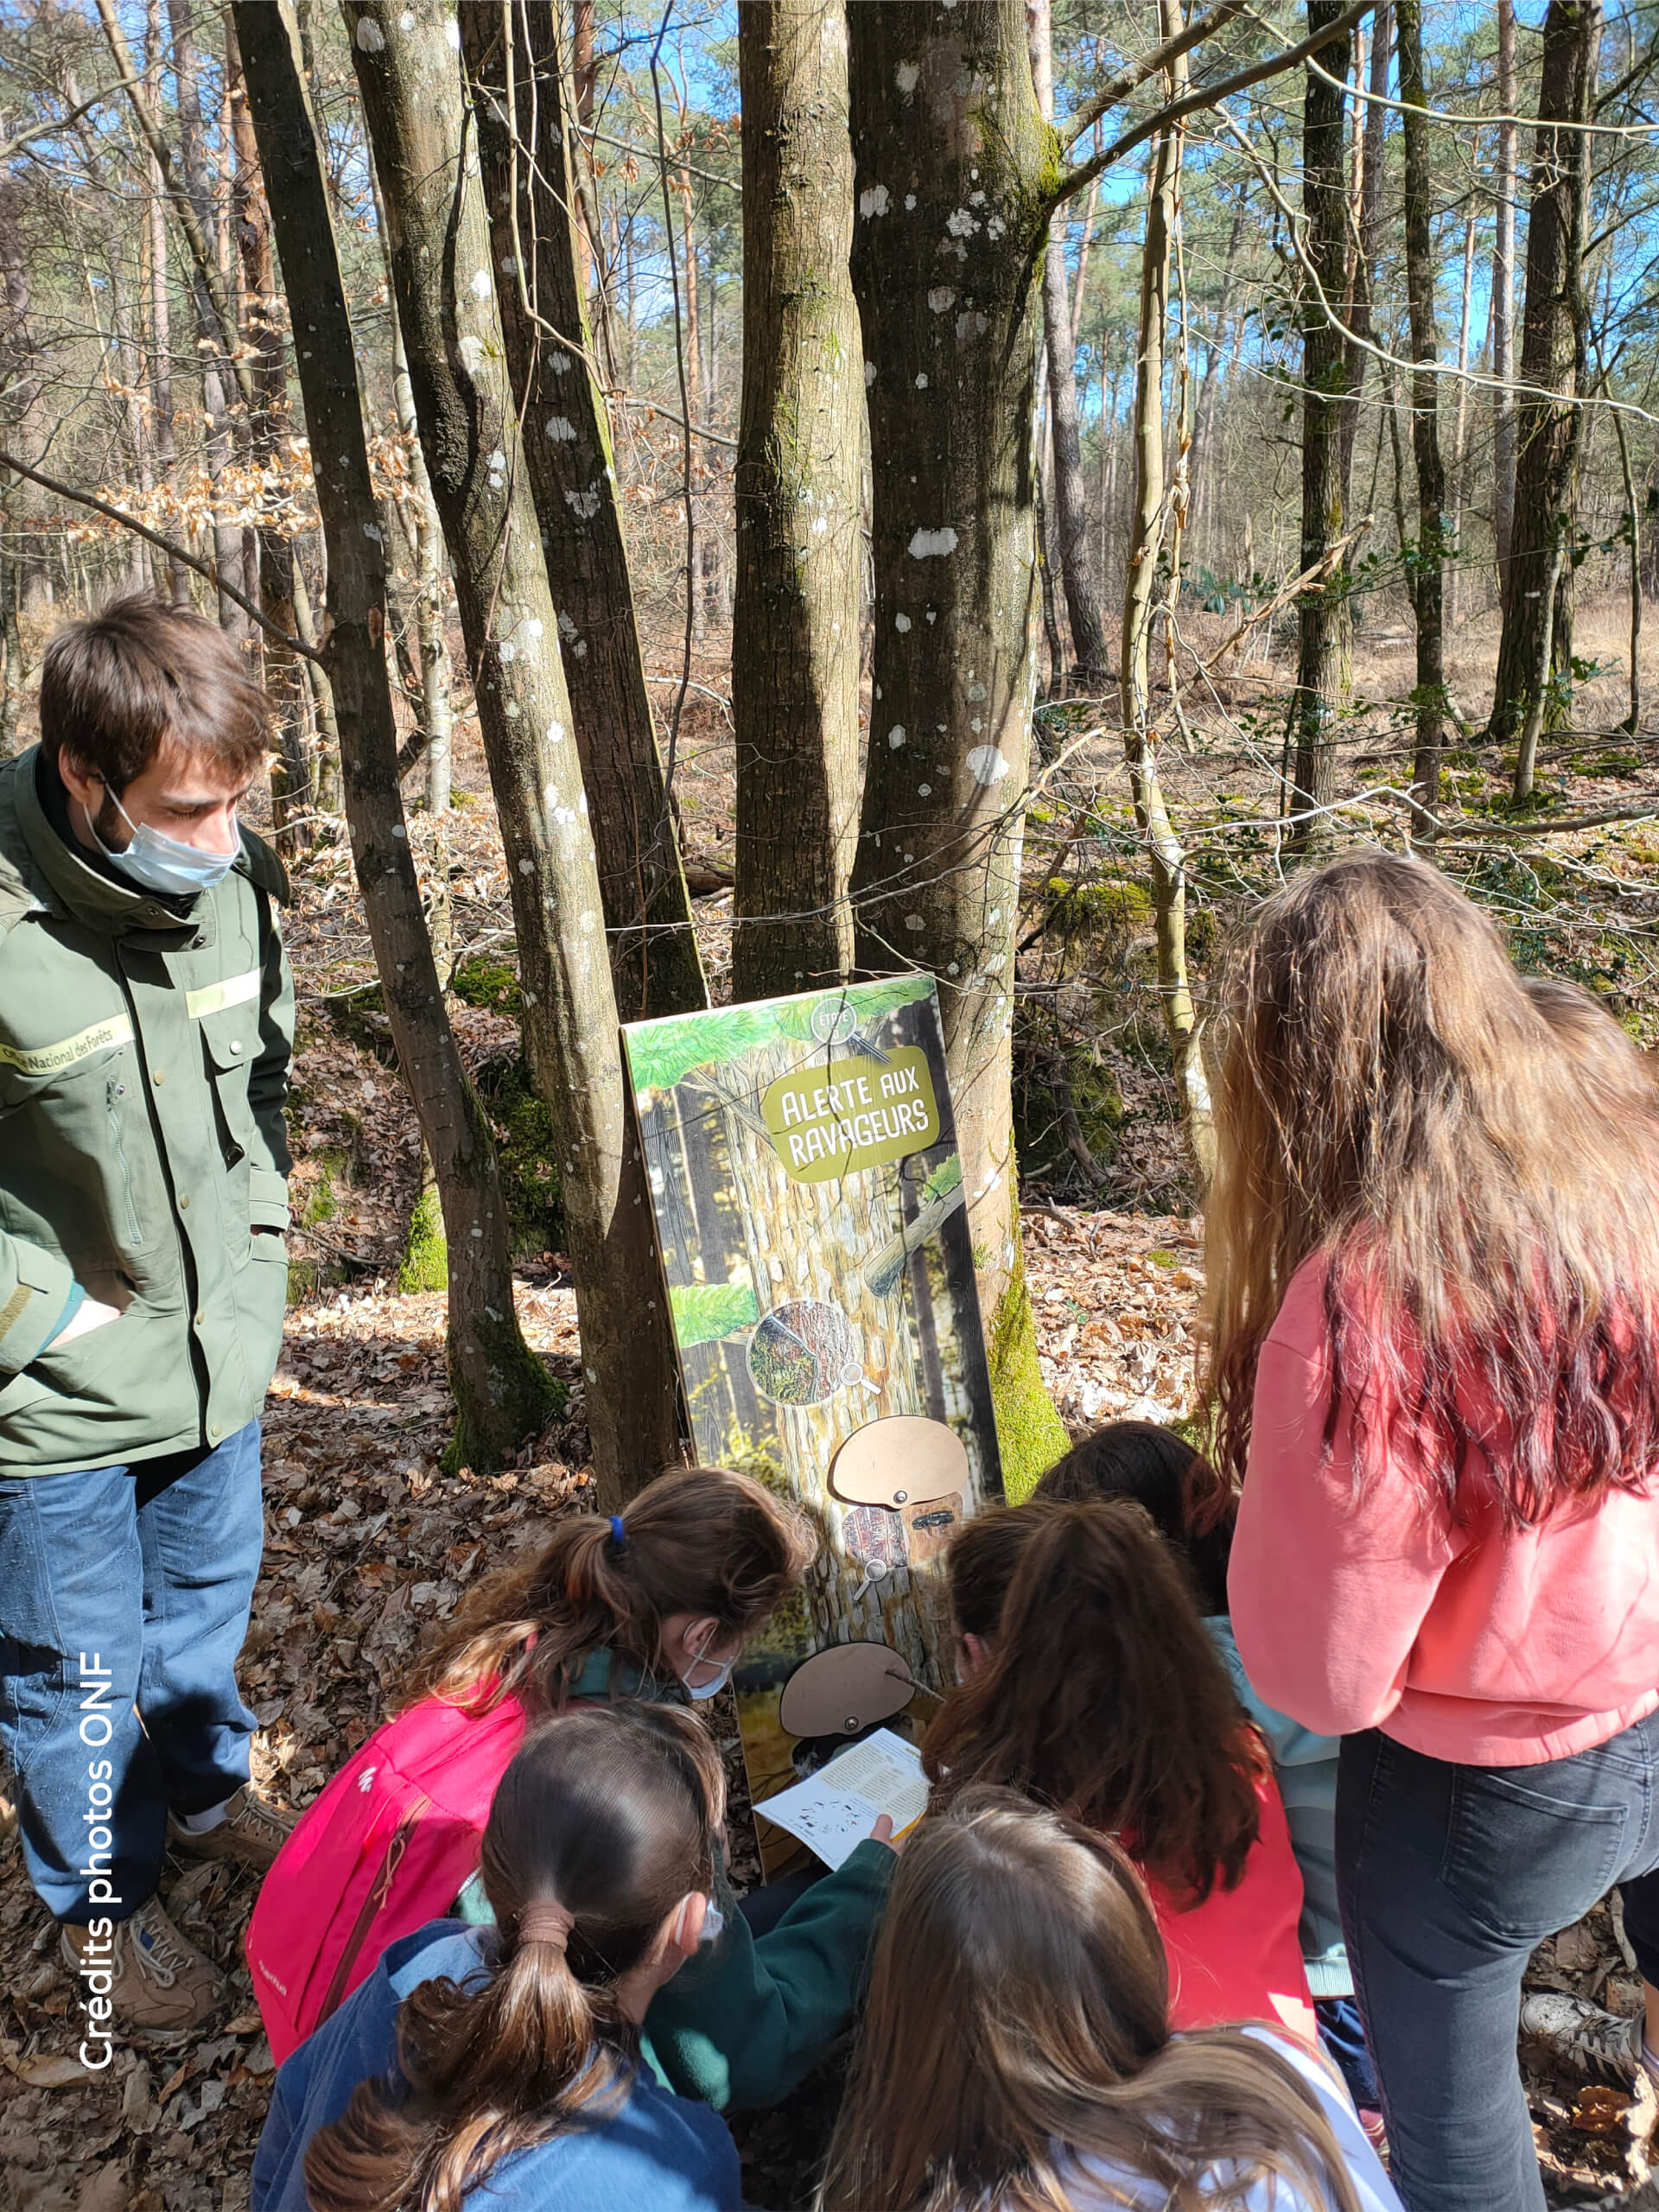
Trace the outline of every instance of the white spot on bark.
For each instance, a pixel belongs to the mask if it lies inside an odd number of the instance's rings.
[[[567,489],[563,495],[565,502],[577,516],[582,518],[590,518],[597,511],[601,499],[598,479],[586,489],[580,492]]]
[[[565,736],[563,725],[556,719],[549,722],[545,734],[546,741],[552,744],[563,743]]]
[[[416,26],[416,19],[412,10],[406,9],[400,16],[398,28],[403,31],[407,33],[415,29]]]
[[[918,795],[925,798],[931,796],[931,787],[930,784],[925,783],[918,786]]]
[[[579,917],[578,926],[582,934],[587,935],[591,933],[595,926],[595,917],[592,911],[586,911]]]
[[[827,520],[822,516],[814,520],[811,525],[811,534],[823,534],[827,532]]]
[[[918,80],[919,73],[918,65],[912,61],[904,61],[898,64],[895,73],[895,81],[899,92],[907,96],[913,91]]]
[[[906,613],[900,612],[894,616],[894,627],[899,633],[907,633],[912,627],[912,620]]]
[[[915,194],[906,194],[904,204],[906,212],[912,212],[917,205],[917,199]]]
[[[956,550],[958,541],[957,533],[951,527],[947,526],[933,531],[918,529],[913,534],[909,543],[908,550],[912,557],[920,560],[933,557],[946,557]],[[931,611],[929,620],[933,620]]]
[[[572,365],[571,357],[561,350],[556,348],[550,350],[546,358],[546,365],[552,374],[562,377],[569,373]]]
[[[491,278],[486,269],[480,267],[474,274],[470,281],[470,289],[474,298],[482,301],[488,299],[491,289]]]
[[[957,294],[952,287],[936,287],[927,293],[927,304],[931,311],[936,314],[946,313],[954,303]]]
[[[958,207],[946,219],[946,230],[955,238],[964,239],[980,228],[979,219],[966,207]]]
[[[355,35],[358,47],[366,53],[378,54],[385,51],[385,39],[378,23],[372,17],[365,15],[358,22]]]
[[[372,524],[364,524],[363,533],[366,538],[376,543],[383,543],[382,534],[378,527]]]
[[[889,730],[887,741],[891,749],[897,750],[903,747],[906,742],[906,734],[903,726],[896,725]]]
[[[887,187],[878,183],[861,193],[859,199],[859,214],[864,218],[883,215],[890,210],[890,198]]]
[[[574,642],[577,639],[579,632],[574,621],[567,613],[561,612],[556,618],[560,636],[567,643]]]
[[[925,618],[931,627],[937,622],[937,609],[928,608],[925,613]]]
[[[988,220],[987,226],[988,238],[994,241],[999,239],[1005,234],[1006,224],[1000,215],[992,214]]]
[[[578,639],[572,646],[572,657],[578,660],[586,657],[588,650],[587,640]]]
[[[452,17],[445,22],[444,32],[446,41],[453,51],[459,52],[461,44],[460,29],[457,22]]]
[[[985,687],[970,677],[967,696],[969,701],[976,703],[984,702],[988,696]]]
[[[516,266],[513,256],[507,254],[501,257],[499,266],[501,272],[509,276],[512,274]]]
[[[877,371],[874,362],[867,360],[864,364],[864,376],[867,390],[872,387],[876,378]]]
[[[918,391],[927,389],[929,380],[925,372],[918,372],[914,380],[915,387]]]
[[[976,734],[979,734],[982,729],[983,726],[982,720],[977,716],[972,719],[971,726],[972,731]]]
[[[506,457],[503,449],[498,448],[493,450],[488,459],[488,466],[492,471],[500,471],[505,469],[506,463]]]
[[[579,796],[578,804],[578,812],[582,815],[586,815],[588,810],[588,806],[587,796],[585,791]]]
[[[526,635],[531,641],[539,641],[544,633],[544,626],[539,618],[531,617],[527,619],[524,626]]]
[[[918,933],[925,928],[925,919],[922,915],[914,913],[905,916],[904,924],[906,930]]]
[[[546,435],[549,440],[555,442],[575,442],[577,433],[574,425],[567,416],[557,414],[549,416],[546,424]]]
[[[516,657],[516,646],[512,640],[503,640],[498,645],[499,658],[504,663],[509,663]]]
[[[485,357],[484,341],[474,334],[468,333],[461,335],[458,341],[458,349],[463,367],[469,375],[475,377],[479,372]]]
[[[986,196],[982,190],[975,192],[969,195],[969,205],[976,207],[983,207],[986,203]],[[972,176],[977,177],[976,169],[971,172]]]
[[[1009,765],[995,745],[982,745],[971,749],[967,755],[967,765],[979,784],[985,787],[994,786],[1009,773]]]
[[[520,859],[518,864],[518,872],[523,875],[529,876],[535,873],[534,863],[531,859],[527,857]]]
[[[988,326],[988,318],[982,312],[965,311],[956,321],[956,334],[959,345],[970,344],[976,337],[983,335]]]

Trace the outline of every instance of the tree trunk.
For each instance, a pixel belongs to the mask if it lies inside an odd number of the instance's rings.
[[[1087,501],[1083,474],[1075,367],[1076,349],[1065,254],[1070,213],[1061,207],[1052,219],[1044,265],[1043,301],[1054,467],[1052,543],[1055,547],[1066,601],[1077,679],[1085,691],[1103,690],[1109,677],[1106,639],[1088,542]],[[1046,122],[1053,123],[1051,0],[1027,0],[1028,44],[1039,105]]]
[[[163,481],[176,486],[177,454],[173,399],[168,235],[163,181],[153,155],[147,154],[149,298],[149,343],[156,451]],[[156,66],[162,48],[160,0],[147,0],[145,54],[147,70]],[[182,562],[169,557],[170,595],[176,605],[190,605],[189,571]]]
[[[566,742],[573,717],[556,640],[558,613],[546,570],[493,283],[491,232],[456,61],[435,10],[404,29],[399,0],[347,0],[353,60],[386,210],[395,284],[422,440],[448,550],[512,887],[529,1067],[552,1125],[576,1282],[588,1419],[602,1497],[619,1498],[677,1455],[677,1380],[644,1173],[629,1118],[598,872],[575,746]]]
[[[1514,334],[1515,208],[1517,188],[1517,126],[1511,120],[1499,124],[1491,315],[1493,343],[1493,485],[1492,512],[1496,561],[1501,597],[1510,555],[1515,487],[1516,431],[1514,398],[1509,389],[1514,377]],[[1497,0],[1497,98],[1501,113],[1512,118],[1516,112],[1514,0]]]
[[[1026,47],[1023,0],[891,0],[849,11],[857,210],[852,270],[864,334],[872,443],[874,608],[874,709],[855,880],[858,960],[871,972],[926,966],[938,976],[975,1255],[1006,1457],[1018,1463],[1018,1421],[1058,1427],[1036,1380],[1028,1303],[1017,1277],[1010,1047],[1014,942],[1030,732],[1036,602],[1032,439],[1041,266],[1058,143],[1038,111]],[[1025,1407],[1010,1403],[1015,1378],[1033,1388]]]
[[[1640,513],[1623,412],[1614,411],[1612,420],[1618,448],[1625,500],[1630,551],[1630,643],[1629,711],[1623,726],[1632,736],[1638,734],[1642,709],[1639,657],[1643,613],[1643,551]]]
[[[396,734],[384,651],[385,557],[369,468],[353,343],[317,141],[285,10],[264,0],[237,0],[232,16],[241,42],[248,106],[267,181],[291,314],[309,340],[297,361],[328,559],[329,660],[341,737],[346,804],[356,871],[393,1037],[438,1188],[448,1255],[447,1363],[458,1412],[454,1460],[488,1468],[542,1426],[554,1395],[545,1369],[523,1342],[514,1311],[508,1224],[491,1135],[451,1033],[424,919],[397,784]]]
[[[1160,559],[1171,505],[1166,493],[1163,389],[1173,244],[1179,222],[1182,137],[1179,128],[1161,132],[1153,143],[1141,264],[1134,410],[1134,505],[1122,606],[1119,682],[1120,718],[1137,829],[1147,851],[1151,872],[1159,992],[1192,1159],[1203,1185],[1215,1165],[1212,1116],[1186,968],[1185,927],[1185,861],[1160,788],[1150,693],[1150,641]],[[1161,0],[1160,35],[1163,41],[1177,37],[1183,27],[1180,0]],[[1185,90],[1188,67],[1180,56],[1169,74],[1168,94],[1178,99]]]
[[[1592,109],[1601,23],[1600,0],[1551,0],[1543,27],[1540,117],[1531,175],[1520,381],[1524,389],[1516,406],[1517,457],[1511,542],[1503,578],[1503,620],[1488,742],[1503,746],[1520,739],[1513,788],[1517,801],[1531,793],[1537,735],[1546,717],[1551,656],[1540,639],[1559,636],[1556,591],[1567,562],[1584,410],[1577,402],[1586,385],[1587,321],[1582,274],[1591,173],[1588,137],[1581,129],[1558,130],[1557,123],[1586,123]]]
[[[1382,244],[1388,93],[1393,31],[1389,0],[1379,0],[1371,22],[1368,91],[1375,97],[1363,103],[1363,114],[1354,133],[1353,156],[1357,173],[1353,223],[1354,249],[1347,256],[1351,270],[1344,320],[1359,341],[1374,338],[1373,302],[1377,289],[1378,263]],[[1344,350],[1348,396],[1341,421],[1341,483],[1344,512],[1350,504],[1353,452],[1360,415],[1359,398],[1371,359],[1365,344],[1356,342]],[[1356,41],[1363,45],[1363,24],[1355,32]]]
[[[1407,568],[1416,629],[1415,753],[1413,787],[1414,837],[1430,843],[1435,836],[1446,704],[1443,648],[1443,584],[1447,547],[1445,514],[1446,478],[1439,436],[1435,267],[1432,238],[1433,194],[1430,135],[1423,79],[1421,0],[1395,0],[1404,156],[1404,205],[1408,312],[1412,354],[1412,438],[1418,491],[1418,536]]]
[[[651,714],[606,410],[594,375],[580,276],[557,48],[558,10],[517,0],[510,13],[496,0],[462,0],[459,13],[491,230],[492,254],[512,390],[523,404],[524,454],[559,617],[563,671],[597,857],[616,996],[623,1019],[688,1010],[708,1003],[682,864]],[[508,106],[509,21],[513,108]]]
[[[1202,543],[1207,565],[1215,566],[1215,531],[1210,523],[1210,489],[1215,420],[1224,363],[1227,355],[1238,257],[1245,219],[1245,203],[1242,194],[1234,211],[1230,229],[1212,340],[1205,340],[1205,363],[1196,404],[1189,469],[1188,532],[1193,532],[1199,519],[1205,524]]]
[[[1451,565],[1447,609],[1452,629],[1459,627],[1463,587],[1466,571],[1464,550],[1464,518],[1467,495],[1468,455],[1466,441],[1469,348],[1471,331],[1478,203],[1471,194],[1465,217],[1458,349],[1458,378],[1452,503],[1446,551]],[[1478,169],[1478,131],[1474,137],[1474,162]]]
[[[1335,796],[1336,724],[1347,680],[1351,635],[1344,567],[1300,595],[1297,687],[1291,707],[1294,733],[1294,813],[1287,849],[1296,856],[1311,856],[1328,849],[1334,835],[1327,810]],[[1304,308],[1302,499],[1300,574],[1316,566],[1346,529],[1343,423],[1350,388],[1346,344],[1316,297]],[[1334,306],[1344,296],[1348,219],[1344,159],[1345,90],[1310,69],[1306,77],[1303,132],[1303,199],[1306,257],[1325,301]],[[1318,32],[1341,13],[1341,0],[1307,0],[1308,32]],[[1340,56],[1332,49],[1330,76],[1336,77]]]
[[[280,324],[271,239],[271,218],[245,88],[233,18],[226,18],[226,93],[232,117],[234,167],[231,212],[243,278],[244,326],[256,355],[257,403],[248,423],[251,456],[257,466],[275,461],[277,438],[287,429],[289,411],[284,341]],[[315,841],[315,783],[306,749],[300,675],[296,656],[265,632],[261,638],[267,694],[270,700],[283,767],[272,776],[273,816],[282,841],[290,849],[308,849]],[[258,603],[269,619],[288,635],[294,635],[294,552],[291,540],[279,529],[263,526],[257,532]]]
[[[737,778],[733,993],[739,1001],[785,995],[843,979],[851,972],[853,935],[847,892],[855,840],[859,760],[859,634],[862,453],[862,346],[847,259],[852,239],[853,163],[847,116],[847,23],[843,0],[750,0],[739,14],[744,206],[743,390],[736,481],[736,585],[731,664]]]

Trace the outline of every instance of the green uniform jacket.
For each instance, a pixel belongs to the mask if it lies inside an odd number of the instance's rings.
[[[34,749],[0,766],[0,1475],[41,1474],[126,1463],[219,1443],[258,1414],[279,1352],[286,1289],[286,1254],[280,1232],[287,1225],[284,1097],[293,1033],[293,992],[277,918],[287,881],[276,856],[245,828],[241,855],[222,885],[181,902],[118,884],[70,849],[42,809]],[[77,1283],[120,1317],[50,1350]]]

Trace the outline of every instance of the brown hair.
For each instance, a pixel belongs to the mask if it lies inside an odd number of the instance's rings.
[[[1340,2151],[1309,2089],[1271,2044],[1225,2028],[1170,2036],[1166,1957],[1146,1895],[1124,1855],[1099,1834],[1001,1789],[974,1789],[921,1827],[900,1859],[875,1949],[869,1996],[830,2150],[819,2212],[957,2212],[968,2205],[1008,2212],[1053,2212],[1108,2195],[1082,2160],[1149,2184],[1175,2212],[1243,2202],[1256,2183],[1272,2175],[1302,2202],[1359,2212]]]
[[[1612,1014],[1591,993],[1573,982],[1556,977],[1530,976],[1521,979],[1524,992],[1569,1053],[1600,1084],[1652,1102],[1652,1078],[1641,1050]]]
[[[690,1715],[671,1708],[621,1703],[585,1710],[530,1734],[499,1783],[482,1840],[481,1875],[499,1930],[486,1980],[437,1979],[417,1986],[397,2011],[397,2058],[407,2095],[375,2079],[359,2084],[342,2117],[320,2130],[306,2149],[303,2172],[312,2212],[454,2212],[507,2155],[610,2116],[626,2099],[639,2063],[639,2032],[619,2007],[618,1982],[648,1959],[662,1923],[686,1894],[714,1890],[715,1835],[725,1814],[722,1767],[709,1734]],[[560,1907],[570,1923],[563,1943],[519,1926],[531,1905]]]
[[[1050,1467],[1033,1491],[1033,1503],[1082,1503],[1116,1497],[1128,1497],[1141,1506],[1189,1569],[1204,1612],[1221,1616],[1228,1612],[1227,1572],[1237,1501],[1203,1455],[1175,1431],[1154,1422],[1120,1420],[1098,1427]]]
[[[1491,922],[1432,866],[1370,850],[1302,876],[1268,900],[1229,965],[1216,1113],[1218,1166],[1207,1206],[1210,1386],[1217,1403],[1217,1465],[1230,1481],[1243,1479],[1258,1353],[1299,1266],[1319,1255],[1332,1387],[1325,1417],[1327,1443],[1347,1409],[1362,1480],[1395,1451],[1421,1466],[1446,1511],[1457,1511],[1471,1437],[1465,1410],[1471,1381],[1497,1415],[1481,1442],[1506,1526],[1536,1524],[1563,1500],[1643,1489],[1659,1450],[1659,1126],[1650,1094],[1603,1084],[1524,990]]]
[[[807,1528],[752,1478],[725,1469],[700,1467],[669,1471],[647,1485],[625,1510],[620,1541],[608,1517],[583,1514],[561,1522],[533,1564],[505,1570],[478,1585],[416,1682],[413,1697],[435,1694],[486,1710],[512,1692],[535,1713],[559,1711],[589,1653],[607,1647],[648,1670],[659,1664],[661,1623],[675,1611],[710,1616],[719,1622],[721,1640],[757,1630],[798,1586],[815,1552]]]
[[[987,1663],[948,1697],[927,1733],[922,1758],[938,1800],[975,1783],[1018,1788],[1093,1827],[1114,1834],[1183,1909],[1202,1903],[1217,1885],[1236,1887],[1259,1831],[1258,1784],[1267,1770],[1265,1750],[1241,1710],[1224,1667],[1204,1628],[1178,1562],[1141,1508],[1124,1499],[1080,1505],[1024,1507],[1025,1533]],[[968,1522],[958,1542],[970,1543],[976,1522]]]
[[[1034,1498],[1021,1505],[985,1508],[963,1524],[947,1552],[946,1571],[952,1611],[958,1635],[973,1635],[989,1643],[997,1632],[1007,1594],[1028,1536],[1036,1527],[1042,1509]]]
[[[58,630],[45,649],[40,692],[41,747],[55,763],[60,750],[117,795],[152,766],[167,743],[209,760],[230,777],[251,776],[259,768],[272,742],[264,695],[233,643],[214,621],[144,594],[118,598],[95,615]]]

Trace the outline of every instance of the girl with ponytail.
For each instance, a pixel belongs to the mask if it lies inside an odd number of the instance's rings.
[[[335,2012],[397,1941],[444,1914],[488,1923],[497,1911],[479,1851],[492,1798],[528,1726],[570,1724],[593,1705],[623,1698],[698,1707],[725,1685],[742,1645],[798,1588],[814,1551],[807,1528],[747,1475],[696,1467],[660,1475],[618,1516],[575,1515],[559,1523],[533,1561],[480,1582],[414,1682],[404,1708],[373,1733],[305,1812],[265,1879],[246,1938],[253,1982],[278,2062]],[[674,2088],[716,2105],[769,2106],[788,2093],[849,2024],[893,1859],[887,1841],[870,1840],[756,1937],[718,1865],[712,1882],[724,1931],[658,1999],[652,2022],[657,2057]]]
[[[873,1964],[870,1995],[830,2149],[818,2212],[1399,2212],[1399,2202],[1340,2091],[1304,2047],[1266,2027],[1171,2033],[1166,1968],[1157,1923],[1129,1859],[1103,1834],[1002,1789],[965,1789],[914,1833],[900,1863]]]
[[[442,1920],[395,1944],[343,2008],[283,2067],[253,2170],[253,2212],[603,2212],[636,2202],[658,2212],[734,2212],[741,2198],[736,2150],[722,2121],[661,2088],[644,2021],[652,1996],[696,1950],[709,1913],[725,1785],[717,1751],[692,1716],[661,1707],[627,1703],[582,1712],[531,1732],[503,1777],[484,1834],[480,1873],[497,1923],[487,1931]]]

